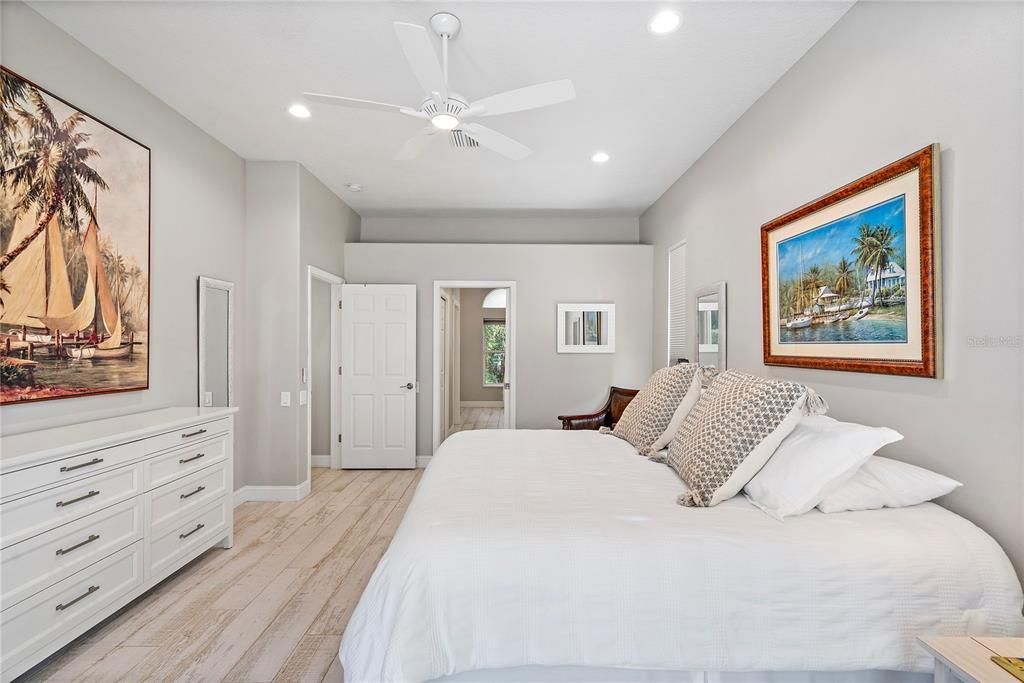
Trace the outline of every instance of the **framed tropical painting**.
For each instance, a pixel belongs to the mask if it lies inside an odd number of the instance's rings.
[[[149,362],[150,205],[150,149],[4,67],[0,72],[0,310],[0,405],[148,388]]]
[[[929,377],[941,377],[941,318],[939,274],[939,145],[933,144],[761,226],[763,334],[764,364]]]

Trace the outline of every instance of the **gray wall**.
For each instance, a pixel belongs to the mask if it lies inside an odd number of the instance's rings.
[[[357,243],[346,247],[345,270],[348,283],[417,284],[417,362],[420,387],[417,403],[417,449],[420,456],[432,453],[432,293],[434,280],[509,280],[517,282],[517,426],[521,428],[558,428],[557,415],[594,410],[602,405],[610,385],[637,387],[650,376],[651,306],[650,283],[651,247],[639,245],[511,245],[395,244]],[[556,303],[574,301],[604,301],[617,303],[616,354],[556,354]]]
[[[299,338],[296,332],[304,321],[299,316],[298,164],[284,162],[246,162],[246,237],[244,244],[246,271],[245,288],[255,308],[238,338],[247,355],[247,362],[240,367],[240,373],[247,377],[250,390],[251,437],[249,450],[245,455],[245,483],[249,485],[297,485],[298,457],[295,451],[298,437],[297,410],[299,382]],[[280,407],[280,394],[284,390],[292,393],[291,407]]]
[[[151,329],[150,389],[146,391],[2,407],[0,418],[5,434],[176,405],[195,405],[197,400],[197,276],[206,275],[238,283],[243,280],[243,160],[131,80],[22,3],[0,2],[2,21],[2,63],[151,148]],[[238,373],[235,389],[236,402],[243,408],[237,418],[238,431],[239,469],[244,465],[249,418],[247,376]],[[236,326],[243,324],[249,298],[236,288]],[[236,350],[236,369],[241,369],[247,356],[244,344]]]
[[[246,161],[246,286],[253,301],[258,303],[258,315],[251,316],[245,339],[252,357],[245,371],[251,375],[254,424],[245,482],[251,485],[296,485],[306,480],[306,406],[299,405],[299,392],[307,388],[301,381],[301,369],[306,363],[306,292],[307,266],[312,265],[341,277],[346,239],[359,238],[359,216],[296,162]],[[280,393],[291,392],[291,406],[280,406]]]
[[[598,214],[587,212],[542,212],[509,211],[473,213],[458,212],[442,216],[430,214],[394,216],[364,216],[362,223],[362,241],[411,243],[415,242],[470,243],[637,243],[639,239],[639,224],[637,216]]]
[[[505,309],[482,308],[483,299],[492,290],[466,288],[460,290],[460,401],[502,401],[502,388],[483,386],[483,319],[505,319]]]
[[[665,364],[667,247],[684,238],[688,241],[688,283],[692,288],[724,278],[729,286],[729,350],[731,366],[811,384],[829,399],[834,417],[897,428],[907,439],[884,452],[959,479],[966,485],[941,502],[982,526],[1003,545],[1024,575],[1022,428],[1022,268],[1022,120],[1022,37],[1024,7],[1020,4],[858,3],[672,187],[641,218],[641,241],[654,245],[654,364]],[[936,380],[763,367],[761,359],[760,224],[934,141],[942,144],[943,295],[946,378]],[[1015,339],[1017,344],[973,347],[968,339],[987,336]]]

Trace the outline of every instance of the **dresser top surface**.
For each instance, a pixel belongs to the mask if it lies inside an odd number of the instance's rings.
[[[35,463],[106,447],[113,444],[134,440],[193,424],[197,424],[229,416],[238,411],[237,407],[204,408],[200,407],[172,407],[137,413],[10,435],[0,436],[0,471],[8,471],[21,468]]]

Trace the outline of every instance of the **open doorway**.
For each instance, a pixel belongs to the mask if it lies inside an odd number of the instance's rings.
[[[313,467],[340,467],[340,445],[336,436],[338,432],[339,377],[336,369],[339,363],[340,309],[338,305],[344,280],[338,276],[312,266],[307,267],[307,358],[304,368],[306,415],[307,473],[311,480]]]
[[[451,434],[465,430],[514,428],[515,422],[515,307],[515,283],[510,281],[434,281],[434,352],[432,358],[434,369],[433,451]]]

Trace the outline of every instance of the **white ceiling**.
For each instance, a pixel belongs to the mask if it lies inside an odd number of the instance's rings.
[[[34,8],[246,159],[298,160],[362,214],[515,209],[584,209],[640,214],[848,10],[850,2],[787,2],[679,3],[684,24],[676,33],[658,38],[647,31],[647,21],[664,3],[630,2],[415,2],[36,2]],[[392,161],[395,151],[423,124],[395,114],[310,105],[312,118],[295,120],[285,110],[308,90],[416,106],[422,95],[396,42],[391,23],[398,20],[424,24],[439,9],[457,13],[464,29],[451,45],[451,87],[471,99],[543,81],[571,78],[578,94],[575,102],[487,119],[487,124],[536,150],[525,161],[509,161],[483,149],[453,151],[439,144],[415,162]],[[589,158],[599,148],[611,154],[611,162],[598,166]],[[346,183],[362,183],[362,193],[347,192]]]

